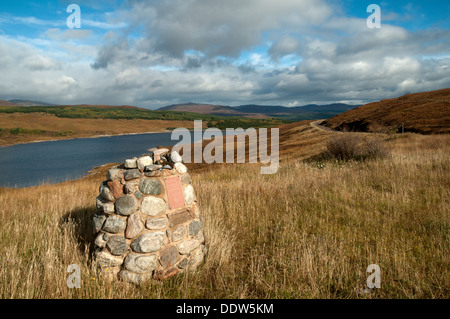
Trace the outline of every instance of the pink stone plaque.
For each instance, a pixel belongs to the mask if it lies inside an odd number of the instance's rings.
[[[185,205],[185,201],[183,192],[182,187],[181,181],[179,176],[175,176],[173,177],[169,177],[165,179],[166,186],[168,197],[170,209],[176,209],[181,207]]]

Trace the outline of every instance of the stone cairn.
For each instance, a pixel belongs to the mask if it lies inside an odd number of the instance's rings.
[[[180,155],[176,152],[169,153],[167,148],[154,148],[139,158],[126,159],[124,165],[118,165],[110,169],[107,174],[107,180],[101,183],[99,189],[100,195],[96,198],[97,212],[93,218],[94,243],[95,247],[94,257],[97,265],[113,277],[138,285],[152,279],[161,280],[175,275],[188,269],[192,270],[202,263],[206,252],[200,214],[190,177]]]

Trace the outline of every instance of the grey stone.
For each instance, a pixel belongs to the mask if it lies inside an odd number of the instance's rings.
[[[194,200],[194,190],[192,186],[193,185],[189,185],[185,187],[183,191],[186,203],[186,204],[191,205]]]
[[[164,213],[167,208],[167,205],[165,201],[161,198],[150,196],[146,196],[142,201],[141,208],[141,212],[144,214],[151,216],[157,216],[163,213]]]
[[[154,255],[145,256],[129,253],[131,254],[128,254],[124,261],[124,268],[135,273],[141,274],[148,273],[152,271],[156,268],[157,264],[157,257]]]
[[[189,234],[192,236],[196,236],[198,234],[202,227],[202,223],[199,221],[192,221],[189,225]]]
[[[162,190],[162,186],[159,180],[157,179],[152,178],[150,179],[142,179],[139,184],[139,189],[143,194],[150,195],[158,195],[160,194]]]
[[[126,282],[136,285],[140,285],[150,280],[151,278],[151,274],[138,274],[125,270],[124,270],[119,273],[119,278]]]
[[[134,179],[136,179],[141,177],[144,175],[137,169],[133,169],[126,171],[124,175],[124,179],[127,181]]]
[[[125,233],[125,237],[129,239],[137,237],[143,230],[144,229],[143,224],[140,218],[138,213],[135,213],[128,217],[126,232]]]
[[[137,166],[139,170],[144,170],[145,167],[153,164],[153,161],[151,157],[149,156],[144,156],[137,159]]]
[[[172,151],[170,155],[172,162],[176,163],[180,163],[182,162],[182,158],[177,151]]]
[[[103,234],[99,234],[96,238],[94,242],[94,244],[98,247],[102,248],[106,246],[106,241],[102,238],[104,237]]]
[[[187,168],[184,164],[180,163],[175,163],[174,165],[174,169],[176,169],[178,173],[183,174],[188,172]]]
[[[112,255],[119,256],[123,255],[128,249],[127,243],[125,238],[121,236],[111,236],[108,241],[106,245],[107,248]]]
[[[191,181],[191,176],[188,173],[184,174],[181,178],[181,182],[187,184],[191,184],[192,180]]]
[[[162,168],[162,165],[151,164],[153,165],[149,165],[144,168],[144,171],[148,172],[150,171],[159,170],[157,169]]]
[[[104,181],[100,185],[99,189],[100,195],[105,200],[109,202],[113,202],[115,199],[114,195],[113,194],[109,188]]]
[[[169,165],[165,165],[164,167],[163,165],[163,169],[167,169],[171,170],[173,168]]]
[[[108,217],[103,225],[102,229],[107,232],[116,234],[124,230],[126,225],[125,223],[120,217],[116,216],[113,215],[113,216]]]
[[[161,247],[163,243],[164,239],[164,233],[162,232],[155,232],[151,233],[147,233],[140,236],[131,244],[131,248],[136,252],[143,253],[148,253],[158,251]]]
[[[133,169],[137,168],[137,159],[136,157],[132,159],[126,159],[124,163],[125,168],[129,169]]]
[[[94,214],[93,219],[93,230],[94,234],[99,232],[101,229],[106,219],[106,217],[107,216],[103,215]]]
[[[185,258],[183,259],[178,263],[178,267],[181,269],[185,269],[188,265],[188,260],[189,259]]]
[[[182,240],[185,237],[186,233],[186,228],[184,225],[180,225],[173,230],[172,235],[172,241],[175,242]]]
[[[197,238],[199,241],[199,242],[203,244],[205,242],[205,238],[204,237],[203,231],[200,231],[197,236]]]
[[[139,181],[135,180],[134,180],[126,183],[124,187],[124,191],[126,194],[130,194],[134,193],[137,187],[138,187]]]
[[[126,216],[130,215],[135,212],[136,212],[138,208],[138,204],[137,200],[133,197],[129,195],[125,195],[121,197],[115,202],[115,209],[118,214]]]
[[[189,240],[183,241],[177,245],[179,253],[184,255],[187,254],[188,254],[195,249],[200,246],[200,242],[198,240],[194,239],[193,240]]]
[[[104,213],[105,214],[110,214],[114,213],[114,203],[110,202],[108,202],[105,200],[99,195],[96,199],[96,206],[99,211]]]
[[[134,196],[138,199],[142,199],[143,195],[143,194],[138,190],[134,192]]]
[[[175,265],[179,256],[178,250],[177,250],[175,246],[169,246],[171,247],[167,247],[160,251],[160,262],[161,266],[165,269],[169,268]]]
[[[119,180],[122,179],[124,171],[123,169],[122,169],[113,168],[109,169],[107,173],[106,178],[111,181],[115,180]]]
[[[123,258],[121,257],[111,255],[108,251],[104,250],[97,250],[95,253],[95,258],[97,262],[100,266],[107,267],[113,267],[117,266],[122,265],[123,261]]]
[[[146,228],[150,229],[151,230],[158,230],[166,228],[168,224],[168,222],[167,218],[163,217],[161,218],[150,218],[146,220]]]

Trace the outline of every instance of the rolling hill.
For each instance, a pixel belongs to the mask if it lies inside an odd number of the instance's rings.
[[[203,114],[211,114],[225,116],[238,116],[250,118],[261,118],[276,117],[293,120],[318,119],[331,117],[354,108],[355,106],[339,103],[327,105],[317,105],[313,104],[309,105],[293,107],[261,105],[244,105],[232,107],[228,106],[204,104],[192,103],[184,103],[182,104],[176,104],[160,108],[159,110],[166,111],[172,111],[191,112]]]
[[[382,101],[367,104],[335,116],[326,121],[322,124],[333,129],[342,131],[347,130],[351,131],[374,132],[413,132],[425,134],[435,134],[450,133],[450,88],[440,90],[425,92],[408,94],[397,98],[381,100]]]

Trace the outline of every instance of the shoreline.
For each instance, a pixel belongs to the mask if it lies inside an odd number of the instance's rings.
[[[0,148],[3,148],[18,145],[37,143],[47,142],[51,142],[80,139],[86,138],[91,138],[112,137],[117,136],[138,135],[148,134],[165,133],[169,133],[172,131],[166,130],[162,131],[143,132],[133,133],[129,133],[109,134],[97,135],[82,137],[75,137],[67,138],[55,139],[43,140],[39,140],[28,142],[21,142],[5,145],[0,145]]]

